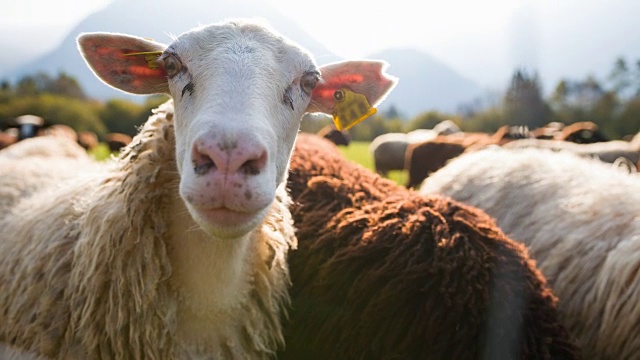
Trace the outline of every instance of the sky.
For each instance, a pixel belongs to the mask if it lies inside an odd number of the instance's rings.
[[[562,61],[561,57],[543,60],[540,55],[542,45],[548,39],[562,33],[564,24],[548,22],[554,15],[563,14],[569,26],[573,22],[588,24],[590,18],[617,6],[622,13],[611,27],[620,27],[637,20],[638,15],[624,10],[639,6],[623,6],[639,0],[422,0],[394,0],[386,7],[383,1],[323,0],[313,2],[300,0],[264,0],[300,24],[309,34],[336,54],[348,58],[360,58],[388,48],[412,47],[421,50],[442,61],[463,75],[489,87],[503,84],[516,66],[535,68],[546,66],[545,61]],[[4,0],[0,14],[0,40],[13,40],[18,47],[38,46],[44,51],[54,48],[84,17],[108,5],[112,0]],[[571,63],[568,68],[575,72],[566,76],[582,76],[593,65]],[[575,40],[584,42],[582,48],[587,49],[591,34],[585,34],[584,38]],[[561,46],[543,51],[561,54],[565,49]],[[606,61],[613,64],[613,53]],[[176,2],[179,7],[179,0],[156,0]],[[496,85],[496,78],[503,82]]]
[[[337,54],[350,57],[359,57],[392,46],[410,46],[416,44],[442,46],[447,42],[470,31],[485,33],[498,33],[509,19],[514,10],[528,0],[487,0],[479,1],[457,0],[418,2],[414,0],[394,0],[394,6],[389,8],[375,4],[375,1],[324,0],[313,3],[297,0],[264,0],[303,25],[308,32]],[[0,17],[0,27],[47,27],[51,29],[50,33],[62,37],[86,16],[106,6],[112,0],[22,0],[16,1],[4,0]],[[375,25],[388,23],[391,19],[395,24],[394,28],[380,27]],[[425,33],[432,34],[425,43]],[[420,32],[415,31],[416,24],[420,24]]]
[[[410,47],[427,49],[432,56],[464,57],[466,52],[451,39],[469,36],[470,32],[479,39],[491,38],[497,44],[507,42],[503,30],[512,20],[513,12],[530,0],[459,0],[435,1],[393,0],[393,7],[387,7],[374,4],[384,2],[365,1],[325,0],[314,2],[295,0],[264,0],[301,25],[312,36],[334,53],[349,58],[360,58],[391,47]],[[5,0],[0,13],[0,36],[11,36],[12,31],[2,31],[8,28],[20,28],[24,37],[34,40],[20,42],[16,37],[16,46],[27,46],[42,39],[42,50],[48,50],[53,47],[86,16],[105,7],[113,0],[23,0],[16,1]],[[485,39],[474,42],[478,48],[486,46]],[[477,66],[482,70],[484,64],[479,60]]]

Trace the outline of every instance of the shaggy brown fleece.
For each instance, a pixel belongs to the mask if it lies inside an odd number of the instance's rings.
[[[558,321],[557,300],[523,246],[506,237],[490,218],[481,211],[441,197],[427,197],[402,188],[318,144],[318,139],[299,138],[291,163],[289,186],[295,203],[292,208],[299,242],[299,249],[288,254],[293,285],[291,317],[285,331],[286,350],[279,355],[284,359],[579,359],[579,352],[563,326]]]

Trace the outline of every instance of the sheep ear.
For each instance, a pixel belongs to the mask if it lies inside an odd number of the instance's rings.
[[[166,45],[142,38],[127,35],[108,33],[83,33],[77,39],[78,47],[83,57],[96,76],[108,85],[129,93],[142,94],[168,93],[167,76],[165,70],[157,60],[159,56],[166,47]]]
[[[309,106],[306,112],[322,112],[328,114],[334,114],[336,102],[334,95],[336,91],[346,89],[357,94],[361,94],[365,96],[370,106],[374,107],[381,102],[397,83],[397,78],[386,74],[385,70],[388,65],[387,62],[362,60],[364,61],[347,61],[330,64],[320,67],[321,80],[317,85],[312,93],[312,98]]]

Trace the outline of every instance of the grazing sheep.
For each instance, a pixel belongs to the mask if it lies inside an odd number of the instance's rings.
[[[561,122],[551,122],[546,125],[535,129],[531,131],[533,138],[542,139],[548,139],[546,140],[553,139],[565,126],[565,124]]]
[[[48,136],[61,137],[69,139],[73,141],[78,142],[78,135],[76,131],[71,127],[67,125],[59,124],[55,124],[44,128],[39,131],[39,136]]]
[[[174,98],[157,109],[118,158],[102,164],[94,171],[86,171],[75,159],[74,178],[59,182],[19,200],[0,221],[0,345],[31,355],[62,359],[270,359],[283,341],[280,319],[288,302],[289,275],[286,260],[287,251],[296,244],[289,208],[290,198],[285,188],[289,159],[304,111],[332,113],[335,102],[333,94],[343,87],[364,95],[371,104],[377,104],[396,83],[382,72],[386,64],[375,61],[348,61],[318,67],[306,51],[262,25],[240,20],[201,27],[180,36],[169,47],[147,39],[112,33],[85,33],[78,38],[81,53],[99,78],[111,86],[137,94],[167,92]]]
[[[408,174],[408,181],[406,186],[410,188],[417,187],[430,174],[444,166],[448,161],[460,155],[465,152],[475,151],[484,147],[494,145],[503,145],[516,139],[527,138],[531,136],[527,128],[522,126],[510,126],[506,125],[501,127],[494,134],[482,133],[455,133],[450,135],[438,136],[429,140],[408,145],[406,150],[405,159],[405,168]]]
[[[598,125],[589,121],[578,122],[565,126],[559,131],[555,133],[553,138],[556,140],[560,140],[578,143],[592,143],[608,141],[610,140],[600,131]]]
[[[68,139],[49,136],[42,136],[25,139],[7,148],[0,150],[0,221],[15,205],[18,201],[51,186],[57,186],[75,177],[78,168],[88,171],[95,168],[95,164],[87,154],[85,150],[76,143]]]
[[[37,136],[39,131],[44,124],[44,118],[34,115],[27,114],[19,116],[15,119],[15,123],[19,130],[18,141]]]
[[[543,149],[489,149],[463,155],[426,179],[420,191],[426,194],[442,194],[485,210],[510,237],[525,243],[559,299],[560,318],[577,339],[586,359],[633,359],[640,353],[640,275],[640,177],[593,159],[583,158],[569,152],[554,152]]]
[[[576,346],[557,318],[556,299],[539,271],[528,257],[526,248],[506,237],[488,216],[474,208],[436,196],[425,197],[395,184],[327,149],[333,144],[309,134],[298,139],[292,158],[288,183],[293,198],[292,211],[297,230],[298,250],[288,253],[293,286],[291,292],[292,310],[285,332],[286,349],[280,353],[280,359],[580,359]]]
[[[109,133],[105,135],[105,140],[111,152],[118,152],[132,141],[132,137],[126,134],[120,133]]]
[[[596,158],[607,163],[613,163],[622,156],[634,164],[640,165],[640,144],[621,140],[614,140],[595,143],[579,144],[567,141],[553,140],[525,139],[515,140],[503,146],[506,148],[512,149],[521,148],[528,148],[530,147],[548,149],[555,151],[569,151],[584,157],[589,157]]]
[[[97,147],[99,143],[98,137],[96,133],[91,131],[79,131],[78,134],[78,144],[84,148],[86,150],[91,150]]]
[[[47,158],[66,157],[80,159],[87,159],[89,158],[85,149],[80,146],[77,142],[66,137],[50,136],[38,136],[36,137],[28,138],[17,143],[0,151],[0,158],[15,159],[28,159],[32,157],[43,157]]]
[[[10,128],[6,130],[1,132],[0,133],[0,149],[3,149],[13,144],[15,144],[18,140],[18,130],[15,128]]]
[[[405,156],[406,150],[409,145],[426,141],[432,139],[441,134],[450,134],[457,133],[459,130],[455,124],[449,120],[445,120],[434,127],[434,129],[418,129],[405,133],[388,133],[377,136],[369,146],[369,152],[373,158],[376,172],[383,176],[387,176],[388,172],[392,170],[405,170]]]

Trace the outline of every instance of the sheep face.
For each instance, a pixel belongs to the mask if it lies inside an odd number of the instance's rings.
[[[320,76],[319,71],[308,54],[261,27],[225,24],[210,26],[184,34],[165,50],[159,60],[168,73],[168,88],[174,99],[176,139],[176,159],[181,176],[180,194],[195,220],[207,231],[218,235],[234,237],[249,231],[260,221],[274,199],[276,188],[284,181],[290,154],[300,125],[300,120],[310,101],[311,93]]]
[[[92,33],[81,35],[78,40],[81,52],[92,69],[106,83],[125,91],[142,94],[164,92],[172,95],[175,109],[176,159],[180,177],[180,194],[194,220],[207,232],[218,237],[233,238],[247,234],[263,218],[275,197],[276,190],[285,180],[290,156],[303,114],[309,111],[332,113],[335,102],[332,91],[348,86],[351,90],[365,95],[371,104],[375,104],[394,86],[395,80],[382,75],[383,63],[362,61],[340,63],[318,68],[308,53],[263,25],[241,21],[199,27],[180,36],[169,46],[126,35]]]

